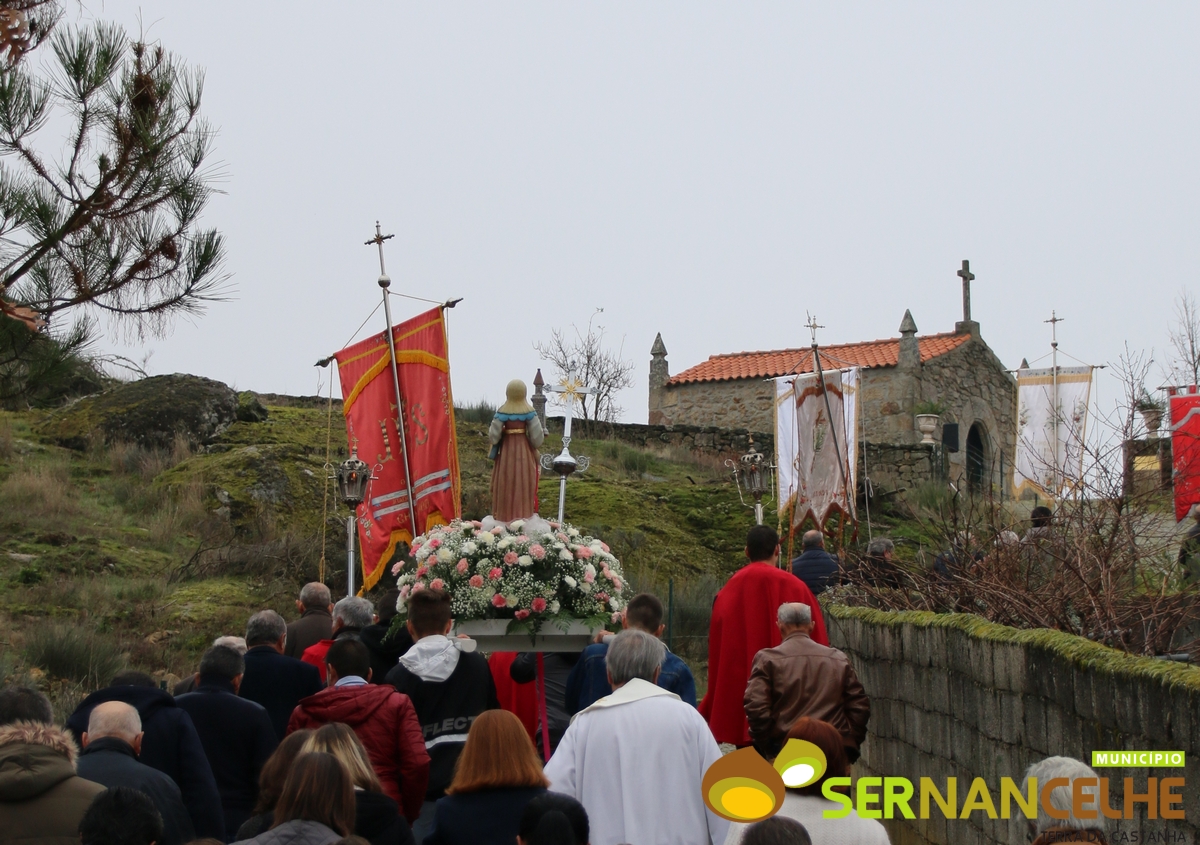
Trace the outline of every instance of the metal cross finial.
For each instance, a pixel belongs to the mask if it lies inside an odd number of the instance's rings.
[[[394,237],[394,234],[382,235],[380,222],[377,220],[375,237],[365,242],[365,245],[378,245],[381,274],[378,280],[380,287],[387,289],[390,285],[390,279],[385,272],[383,246],[384,242]]]
[[[1058,318],[1055,310],[1052,310],[1052,318],[1043,322],[1048,323],[1052,325],[1052,348],[1057,348],[1056,329],[1057,323],[1065,320],[1065,318]]]
[[[817,345],[816,334],[817,330],[825,327],[817,323],[817,317],[813,314],[807,314],[809,321],[806,326],[810,331],[812,343],[813,347]]]
[[[970,282],[977,277],[970,270],[969,265],[969,261],[964,259],[961,268],[956,274],[962,279],[963,289],[963,318],[964,322],[971,322]]]
[[[572,368],[564,378],[556,385],[547,387],[547,391],[559,394],[559,401],[564,407],[564,429],[561,452],[558,456],[543,455],[540,461],[542,467],[548,471],[554,471],[560,475],[560,488],[558,517],[560,524],[564,518],[566,480],[569,475],[586,470],[590,464],[590,459],[584,456],[578,456],[578,460],[570,454],[571,428],[575,403],[585,401],[586,396],[592,394],[593,390],[585,385]]]

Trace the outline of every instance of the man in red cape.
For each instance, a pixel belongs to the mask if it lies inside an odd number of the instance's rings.
[[[829,643],[820,607],[809,588],[789,571],[777,568],[780,546],[778,534],[770,526],[757,525],[748,532],[745,552],[749,562],[730,579],[714,600],[709,635],[708,691],[698,708],[719,743],[729,743],[742,747],[752,744],[742,698],[750,676],[753,658],[760,649],[777,647],[782,639],[776,622],[779,605],[791,602],[802,602],[812,609],[813,627],[810,638],[826,647]]]

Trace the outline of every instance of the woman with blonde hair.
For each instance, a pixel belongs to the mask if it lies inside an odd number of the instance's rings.
[[[502,710],[487,710],[478,715],[471,726],[446,796],[437,802],[433,830],[425,840],[425,845],[512,845],[519,833],[522,814],[531,800],[545,793],[549,783],[542,771],[541,761],[520,719],[512,713]]]
[[[413,845],[413,836],[407,821],[399,812],[396,802],[385,794],[364,747],[352,728],[342,723],[328,723],[312,732],[303,746],[302,752],[323,752],[333,755],[346,767],[354,787],[355,811],[353,834],[375,845]]]

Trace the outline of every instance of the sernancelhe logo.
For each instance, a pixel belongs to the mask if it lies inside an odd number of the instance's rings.
[[[957,778],[947,778],[940,787],[929,777],[920,777],[916,785],[905,777],[861,777],[852,783],[851,777],[837,776],[825,779],[821,790],[823,797],[841,806],[824,812],[825,818],[844,818],[852,811],[862,818],[929,818],[934,807],[946,819],[967,819],[976,811],[992,819],[1013,817],[1013,804],[1024,818],[1036,819],[1039,808],[1050,818],[1109,819],[1134,819],[1137,805],[1144,805],[1148,819],[1184,820],[1182,805],[1185,782],[1183,777],[1149,778],[1140,793],[1132,777],[1123,778],[1123,799],[1118,807],[1111,806],[1109,778],[1053,778],[1040,785],[1036,778],[1026,778],[1021,786],[1013,778],[1002,777],[996,794],[981,777],[972,780],[960,805]],[[709,767],[701,783],[706,807],[727,820],[746,823],[770,817],[781,808],[785,788],[801,788],[818,782],[826,772],[827,760],[820,748],[811,743],[790,738],[772,765],[750,747],[726,755]],[[1151,768],[1184,766],[1185,754],[1181,751],[1093,751],[1093,767]],[[1057,808],[1049,800],[1053,789],[1069,786],[1071,794],[1071,814]]]

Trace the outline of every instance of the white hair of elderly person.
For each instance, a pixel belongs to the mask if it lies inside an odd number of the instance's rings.
[[[620,843],[658,843],[662,845],[693,845],[724,842],[730,823],[709,811],[704,804],[701,785],[706,770],[722,755],[707,724],[698,711],[655,683],[665,656],[665,645],[650,633],[630,627],[611,639],[605,661],[613,692],[576,714],[544,771],[552,791],[571,796],[584,805],[590,821],[590,845],[616,845]]]
[[[1030,825],[1036,835],[1032,845],[1045,845],[1049,843],[1073,843],[1077,842],[1106,843],[1104,815],[1099,811],[1099,781],[1097,773],[1083,762],[1070,757],[1052,756],[1030,765],[1025,778],[1036,778],[1040,788],[1053,779],[1065,779],[1068,783],[1050,790],[1049,801],[1053,808],[1065,814],[1066,818],[1055,818],[1047,813],[1042,801],[1038,801],[1038,815],[1036,821],[1030,819]],[[1079,786],[1082,797],[1082,808],[1089,808],[1088,816],[1094,814],[1093,818],[1075,816],[1072,807],[1074,782],[1080,779],[1091,779],[1091,784]]]

